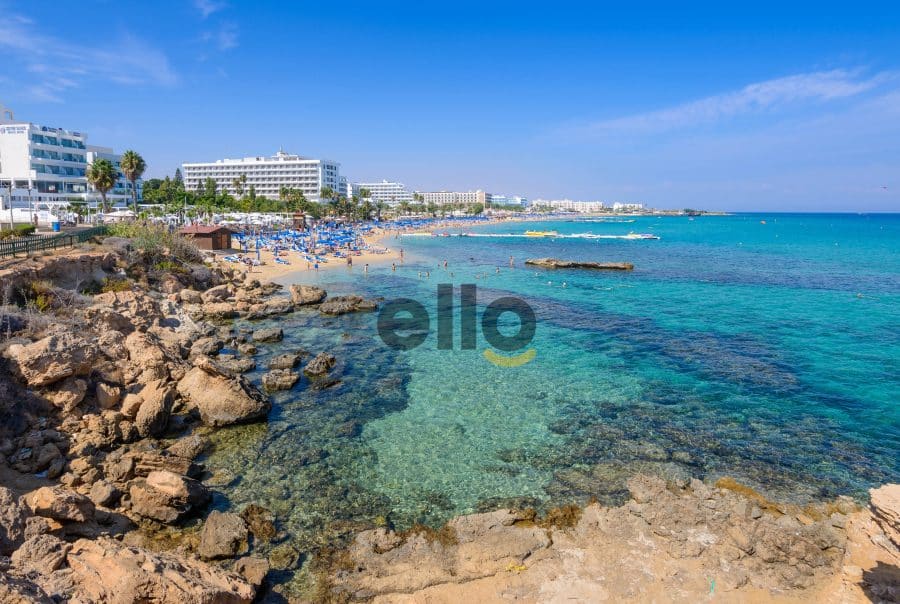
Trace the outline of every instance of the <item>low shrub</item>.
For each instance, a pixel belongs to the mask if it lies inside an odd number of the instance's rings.
[[[110,277],[105,277],[99,289],[101,293],[120,292],[131,290],[132,285],[130,280],[126,278]]]
[[[10,229],[8,228],[0,229],[0,240],[16,237],[22,237],[31,235],[35,233],[36,227],[33,225],[27,224],[29,225],[17,225]]]
[[[172,232],[165,226],[156,224],[140,222],[129,222],[110,225],[108,232],[110,236],[126,238],[132,240],[132,247],[143,254],[152,265],[174,259],[182,262],[193,263],[200,263],[204,259],[201,253],[194,243],[177,233]]]
[[[20,288],[18,292],[21,305],[27,308],[31,308],[39,312],[45,312],[50,310],[54,307],[57,297],[54,286],[49,281],[32,281]]]

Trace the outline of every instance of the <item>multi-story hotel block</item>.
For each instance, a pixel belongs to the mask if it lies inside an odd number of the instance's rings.
[[[71,201],[95,201],[100,196],[87,184],[86,173],[87,166],[97,157],[109,158],[118,169],[119,156],[109,148],[88,146],[86,133],[15,120],[11,112],[5,109],[0,116],[0,191],[5,199],[11,197],[13,207],[25,207],[37,203],[65,204]],[[120,172],[120,178],[108,196],[111,203],[131,199],[131,185]],[[141,187],[138,180],[139,200]]]
[[[280,192],[283,187],[301,190],[306,198],[312,201],[319,201],[322,188],[329,187],[338,194],[344,193],[341,188],[340,164],[335,161],[306,158],[296,155],[292,155],[280,150],[272,157],[251,157],[239,159],[226,159],[202,163],[183,163],[182,170],[185,187],[189,190],[202,190],[207,179],[211,178],[216,184],[219,191],[226,191],[238,197],[242,186],[245,194],[253,187],[257,196],[263,196],[269,199],[278,199]],[[242,177],[246,176],[246,182],[238,186],[234,182]]]
[[[383,202],[390,205],[396,205],[402,202],[413,202],[413,196],[403,183],[384,180],[378,182],[354,183],[354,188],[358,191],[364,189],[368,189],[370,193],[369,198],[373,203]]]
[[[487,205],[491,203],[492,195],[481,190],[476,191],[458,192],[450,192],[446,191],[434,192],[421,192],[422,199],[425,204],[465,206],[463,205],[478,204]]]

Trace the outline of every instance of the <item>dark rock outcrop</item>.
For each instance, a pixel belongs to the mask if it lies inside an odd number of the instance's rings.
[[[538,259],[529,259],[524,262],[528,265],[539,266],[545,268],[560,268],[564,269],[573,268],[578,268],[602,270],[624,270],[629,271],[634,269],[633,264],[629,263],[612,263],[590,262],[563,260],[552,258],[542,258]]]

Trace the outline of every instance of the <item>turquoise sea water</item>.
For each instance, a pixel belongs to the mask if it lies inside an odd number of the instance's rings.
[[[268,425],[235,428],[215,435],[217,449],[207,461],[222,486],[221,507],[255,501],[276,510],[283,528],[304,552],[323,545],[327,540],[375,522],[404,528],[418,522],[437,525],[454,515],[514,503],[542,508],[595,497],[611,503],[622,500],[625,478],[638,470],[674,477],[731,475],[773,496],[796,500],[845,494],[863,497],[868,487],[900,477],[900,215],[779,215],[640,217],[630,224],[580,221],[493,225],[476,229],[481,233],[522,233],[531,229],[594,234],[656,233],[661,239],[648,241],[500,238],[404,238],[387,244],[404,248],[407,260],[393,273],[388,265],[375,268],[363,279],[361,267],[312,274],[302,270],[294,280],[321,284],[332,294],[356,292],[388,299],[404,297],[421,301],[432,315],[432,332],[423,345],[408,352],[390,350],[377,338],[375,313],[324,319],[307,310],[279,320],[287,340],[262,352],[261,362],[284,349],[331,350],[340,360],[334,374],[341,382],[325,387],[303,380],[292,392],[277,394]],[[479,307],[505,295],[524,299],[536,312],[535,360],[520,367],[499,368],[481,356],[488,344],[479,333],[476,350],[460,350],[457,330],[454,350],[436,349],[436,288],[438,283],[477,284]],[[634,263],[633,273],[533,269],[524,265],[525,258],[545,257]]]

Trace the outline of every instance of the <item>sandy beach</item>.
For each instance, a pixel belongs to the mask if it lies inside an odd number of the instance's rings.
[[[400,261],[400,250],[403,242],[397,237],[400,233],[419,231],[424,229],[388,230],[376,227],[363,237],[366,244],[373,248],[386,250],[383,254],[372,251],[365,251],[358,256],[352,256],[353,269],[362,273],[366,264],[373,267]],[[289,257],[291,264],[279,264],[272,261],[271,252],[263,251],[263,265],[251,267],[227,262],[223,258],[224,254],[216,257],[220,266],[240,269],[261,281],[284,280],[289,274],[315,271],[314,267],[301,258]],[[328,258],[328,262],[319,263],[318,271],[348,270],[346,259],[336,258]],[[491,224],[528,222],[543,219],[539,217],[515,217],[511,218],[495,218],[479,223],[479,226]],[[431,222],[425,230],[430,232],[445,229],[459,229],[459,223],[447,220]],[[250,255],[255,254],[251,249]]]

